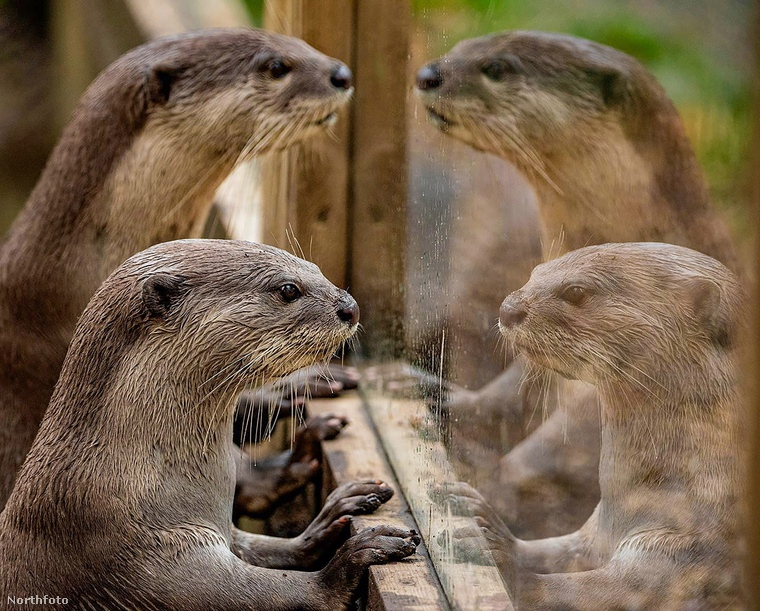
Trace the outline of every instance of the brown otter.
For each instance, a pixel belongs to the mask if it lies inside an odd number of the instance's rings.
[[[305,423],[294,435],[291,448],[285,452],[260,460],[254,460],[244,452],[237,460],[235,501],[233,507],[233,521],[236,525],[241,516],[257,519],[265,519],[271,517],[274,512],[287,501],[291,501],[307,484],[315,480],[320,473],[319,467],[322,459],[322,442],[335,438],[348,423],[346,417],[336,414],[325,414],[307,419]],[[306,517],[304,526],[311,521],[313,514]],[[273,532],[268,532],[277,536],[288,536],[278,532]],[[288,502],[288,514],[293,509],[292,503]]]
[[[563,236],[562,249],[579,249],[590,242],[635,241],[642,238],[691,245],[736,270],[740,264],[726,228],[713,208],[696,158],[686,136],[679,114],[657,80],[633,58],[613,48],[568,35],[516,31],[462,41],[445,56],[425,66],[418,72],[418,90],[427,109],[440,130],[477,148],[505,158],[519,167],[536,191],[546,246]]]
[[[435,124],[446,134],[510,161],[519,168],[536,193],[547,258],[562,250],[609,242],[640,241],[665,241],[689,247],[718,259],[734,271],[740,271],[740,262],[722,219],[710,204],[709,194],[677,110],[655,78],[633,58],[613,48],[567,35],[518,30],[462,41],[445,56],[426,65],[418,73],[418,91]],[[527,532],[540,533],[547,497],[543,492],[531,498],[528,489],[550,490],[557,510],[573,499],[585,505],[575,515],[591,511],[599,496],[592,485],[585,500],[567,486],[594,482],[598,448],[598,419],[575,416],[588,413],[588,394],[581,389],[564,406],[588,457],[585,461],[592,471],[578,479],[579,472],[561,467],[572,462],[561,458],[567,451],[577,454],[578,447],[565,442],[565,411],[551,415],[538,432],[522,442],[523,455],[551,454],[552,459],[529,469],[514,457],[504,456],[490,499],[495,502],[508,486],[525,504],[523,529]],[[444,406],[456,420],[486,419],[497,413],[511,422],[529,420],[544,407],[525,402],[537,393],[519,393],[522,364],[516,363],[517,371],[510,371],[475,393],[451,385]],[[562,532],[564,514],[551,510],[555,523],[548,532]],[[516,426],[518,436],[531,431],[530,425]]]
[[[414,532],[380,526],[350,538],[323,570],[313,573],[275,571],[259,567],[289,568],[303,554],[318,556],[325,542],[302,537],[286,541],[244,533],[231,526],[235,468],[231,430],[235,396],[243,384],[271,379],[329,357],[358,327],[358,307],[350,295],[329,283],[315,266],[280,250],[247,242],[190,240],[160,244],[130,258],[108,278],[91,300],[79,322],[48,409],[0,521],[0,591],[21,600],[41,592],[66,599],[72,608],[211,609],[334,609],[346,605],[366,566],[411,555],[419,540]],[[371,504],[385,486],[377,482],[356,482],[330,499],[333,535],[343,529],[355,505]]]
[[[531,609],[558,608],[607,609],[612,608],[735,608],[741,605],[742,470],[741,441],[742,414],[738,392],[738,350],[743,322],[743,292],[735,276],[718,261],[690,249],[659,243],[629,243],[587,247],[536,267],[528,284],[505,299],[500,311],[500,327],[507,340],[539,366],[596,385],[601,399],[602,441],[600,474],[601,500],[591,518],[575,534],[532,541],[517,540],[474,492],[460,486],[453,493],[476,511],[508,577],[517,603]]]
[[[110,271],[131,255],[155,243],[199,234],[217,187],[239,161],[267,151],[282,149],[328,126],[351,93],[351,74],[342,63],[327,57],[297,39],[256,30],[220,29],[157,40],[132,50],[108,67],[84,94],[25,207],[10,230],[0,252],[0,507],[6,501],[16,472],[30,446],[51,395],[77,319],[92,294]]]

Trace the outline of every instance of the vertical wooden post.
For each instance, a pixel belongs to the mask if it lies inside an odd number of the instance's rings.
[[[87,7],[69,0],[56,0],[50,4],[50,33],[53,69],[51,71],[55,109],[54,126],[58,134],[68,122],[72,111],[81,95],[103,66],[94,56],[92,49],[92,35],[87,18]]]
[[[411,18],[411,0],[266,0],[264,18],[265,28],[301,37],[316,48],[347,63],[354,73],[356,87],[351,116],[340,117],[336,138],[325,137],[311,141],[299,149],[263,161],[263,240],[288,248],[288,231],[292,230],[306,252],[335,284],[348,285],[362,307],[362,318],[366,331],[363,346],[374,355],[397,355],[403,350],[404,258],[406,247],[407,156],[406,151],[406,76]]]
[[[352,199],[350,288],[362,308],[362,320],[366,330],[363,345],[374,356],[399,356],[403,348],[404,298],[403,294],[406,244],[407,155],[406,144],[406,69],[408,58],[411,5],[410,0],[358,0],[356,20],[355,84],[356,88],[352,142]]]
[[[757,517],[760,498],[760,282],[758,282],[760,245],[760,80],[755,79],[754,112],[754,134],[751,167],[752,195],[755,249],[756,255],[754,269],[753,313],[752,344],[749,351],[750,357],[746,370],[748,379],[745,386],[750,394],[748,402],[753,420],[748,462],[748,510],[747,514],[749,531],[746,580],[749,609],[760,610],[760,521]],[[755,43],[755,74],[760,78],[760,2],[755,1],[754,39]]]
[[[344,111],[332,133],[315,138],[297,149],[262,160],[262,174],[264,181],[263,239],[284,248],[290,247],[287,233],[293,231],[305,254],[321,267],[326,276],[334,283],[345,286],[347,274],[348,238],[349,151],[350,109]],[[266,0],[264,22],[266,29],[300,37],[317,49],[350,65],[353,57],[355,0]]]

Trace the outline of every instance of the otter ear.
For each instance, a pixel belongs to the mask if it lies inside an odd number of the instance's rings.
[[[155,105],[161,105],[166,104],[169,100],[175,83],[180,73],[180,69],[178,67],[166,64],[159,64],[151,67],[147,79],[147,85],[148,97],[151,103]]]
[[[149,313],[153,316],[164,318],[173,310],[181,299],[184,293],[184,278],[178,276],[161,273],[148,277],[143,284],[142,293],[143,302]]]
[[[694,278],[691,282],[690,293],[695,316],[700,326],[707,334],[713,344],[725,348],[730,346],[733,340],[733,330],[730,315],[721,297],[720,287],[716,283],[704,278]]]
[[[605,105],[609,107],[614,106],[620,103],[625,99],[627,91],[627,80],[626,76],[620,69],[610,66],[599,66],[588,71],[592,79],[598,87]]]

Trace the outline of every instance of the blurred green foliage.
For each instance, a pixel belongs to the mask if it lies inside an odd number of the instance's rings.
[[[263,22],[263,18],[264,0],[242,0],[242,1],[251,17],[253,24],[260,27]]]

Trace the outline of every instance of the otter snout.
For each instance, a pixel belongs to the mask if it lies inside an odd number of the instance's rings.
[[[443,79],[440,67],[437,63],[432,63],[422,67],[417,74],[417,88],[424,91],[436,89],[443,84]]]
[[[354,299],[348,294],[345,300],[339,305],[339,309],[337,313],[339,319],[344,322],[348,323],[353,326],[359,322],[360,316],[360,308]]]
[[[334,87],[347,90],[352,87],[352,72],[344,63],[338,63],[333,69],[331,73],[330,82]]]
[[[509,296],[501,304],[499,316],[499,326],[503,329],[510,329],[523,321],[528,313],[526,309],[520,300]]]

